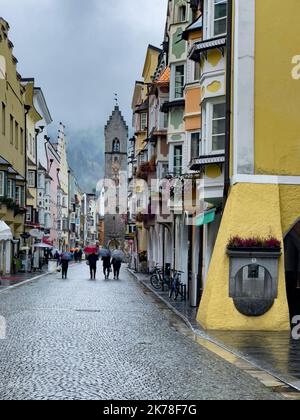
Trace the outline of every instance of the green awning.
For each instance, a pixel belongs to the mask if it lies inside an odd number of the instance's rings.
[[[198,227],[212,223],[215,219],[216,211],[216,209],[212,209],[200,215],[196,216],[196,226],[198,226]]]

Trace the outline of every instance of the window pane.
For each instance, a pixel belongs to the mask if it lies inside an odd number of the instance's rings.
[[[227,31],[227,1],[221,0],[215,0],[214,13],[214,34],[215,36],[225,34]]]
[[[177,175],[181,175],[182,171],[182,146],[175,146],[174,151],[174,173]]]
[[[175,78],[175,98],[182,98],[184,93],[184,65],[181,65],[176,67]]]
[[[213,107],[213,119],[224,118],[225,118],[226,108],[225,102],[221,104],[215,104]]]
[[[199,157],[200,153],[200,133],[192,133],[191,138],[191,159],[194,159]]]
[[[212,139],[212,150],[215,151],[220,151],[225,149],[225,135],[220,135],[216,136],[213,136]]]
[[[223,19],[215,22],[215,29],[214,34],[217,35],[221,35],[226,33],[227,31],[227,19]]]
[[[219,151],[224,150],[225,146],[226,119],[226,107],[225,103],[221,104],[217,104],[213,105],[213,109],[212,130],[212,151]]]
[[[196,81],[200,80],[201,76],[201,67],[200,63],[196,62],[194,65],[194,81]]]
[[[219,19],[227,16],[227,4],[225,3],[220,3],[215,5],[215,19]]]
[[[225,119],[218,119],[213,121],[213,135],[221,134],[225,134]]]

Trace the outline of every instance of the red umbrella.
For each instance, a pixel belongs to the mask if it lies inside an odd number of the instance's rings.
[[[96,246],[86,246],[88,247],[84,248],[84,253],[88,254],[92,254],[96,252],[98,252],[98,250]]]
[[[44,238],[42,239],[42,243],[44,243],[45,244],[53,247],[53,242],[50,240],[46,238]]]

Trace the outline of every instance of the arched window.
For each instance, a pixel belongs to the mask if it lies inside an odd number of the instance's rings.
[[[115,153],[119,153],[120,151],[120,143],[119,139],[115,138],[113,141],[113,152]]]

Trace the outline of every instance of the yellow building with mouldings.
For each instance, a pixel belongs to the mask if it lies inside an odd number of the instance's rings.
[[[10,273],[13,267],[13,256],[17,256],[19,249],[22,244],[22,235],[24,232],[24,228],[26,209],[26,193],[25,189],[26,185],[26,123],[25,89],[21,82],[21,77],[17,71],[17,60],[13,54],[13,45],[9,38],[9,24],[2,18],[0,18],[0,218],[2,229],[9,233],[9,238],[5,235],[0,234],[0,273],[6,274]]]
[[[8,39],[9,25],[5,20],[0,17],[0,198],[1,202],[0,207],[0,220],[4,221],[10,228],[15,239],[19,239],[24,230],[25,186],[25,160],[26,156],[25,143],[25,118],[24,95],[25,90],[21,83],[21,77],[16,70],[17,60],[13,54],[13,43]]]
[[[198,316],[198,320],[204,328],[218,330],[250,330],[283,331],[290,329],[290,316],[300,313],[300,255],[299,251],[300,235],[300,137],[299,132],[300,82],[295,75],[295,56],[299,55],[299,43],[300,31],[298,21],[300,14],[300,3],[296,0],[291,0],[282,7],[280,0],[255,0],[222,2],[227,4],[227,23],[232,22],[232,31],[224,41],[212,31],[224,24],[214,19],[213,1],[204,0],[204,44],[199,44],[191,53],[203,60],[202,65],[217,65],[217,55],[224,60],[230,41],[232,52],[227,59],[227,65],[231,62],[231,73],[226,75],[230,82],[226,97],[230,120],[226,121],[231,133],[225,148],[229,154],[229,191],[213,251]],[[259,316],[246,316],[239,312],[229,294],[229,258],[226,252],[228,240],[237,235],[243,238],[271,236],[281,240],[283,255],[279,258],[278,294],[271,309]],[[224,82],[218,79],[218,72],[214,72],[216,78],[203,88],[202,94],[220,91]]]

